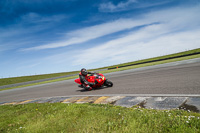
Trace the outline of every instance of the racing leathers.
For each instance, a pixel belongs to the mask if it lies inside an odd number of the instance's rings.
[[[90,87],[96,84],[94,83],[92,83],[87,81],[88,75],[84,75],[86,76],[82,75],[81,71],[79,74],[79,77],[82,84],[80,85],[87,90],[92,90],[92,87]],[[87,74],[95,74],[92,72],[87,72]]]

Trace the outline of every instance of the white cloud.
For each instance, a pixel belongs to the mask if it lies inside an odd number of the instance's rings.
[[[168,34],[162,35],[162,31],[156,31],[154,26],[147,27],[149,31],[144,31],[147,29],[144,29],[136,33],[131,33],[131,34],[119,39],[113,40],[109,42],[99,46],[88,49],[82,52],[81,55],[76,55],[73,64],[76,65],[82,65],[91,64],[97,62],[100,64],[105,62],[109,62],[111,64],[115,64],[121,62],[126,62],[136,60],[153,57],[160,56],[173,53],[191,49],[198,48],[200,47],[200,31],[194,31],[190,32],[190,31],[176,33],[172,34]],[[155,32],[157,33],[152,33]]]
[[[43,16],[36,13],[28,13],[18,18],[18,22],[11,25],[3,27],[0,27],[0,44],[3,45],[0,51],[6,51],[10,50],[17,49],[20,47],[26,46],[26,47],[33,44],[37,44],[43,42],[45,42],[44,41],[44,39],[40,37],[40,33],[42,33],[47,30],[51,32],[52,28],[56,24],[57,24],[64,19],[68,18],[67,17],[66,15],[61,15]],[[49,41],[47,40],[45,40],[45,41]]]
[[[73,54],[66,53],[56,54],[48,58],[43,59],[44,61],[58,63],[69,66],[68,62],[71,62],[70,66],[74,68],[78,68],[82,67],[91,68],[110,65],[120,63],[142,59],[147,58],[164,55],[200,47],[200,19],[196,13],[200,11],[200,8],[196,7],[191,8],[175,8],[154,12],[149,13],[142,17],[136,20],[128,19],[120,19],[115,21],[102,24],[74,31],[66,34],[66,36],[72,37],[72,39],[60,44],[60,46],[56,43],[51,46],[56,47],[65,46],[83,42],[86,41],[97,38],[101,36],[113,33],[119,31],[127,29],[137,26],[150,23],[157,22],[153,24],[145,26],[139,30],[133,31],[129,33],[123,34],[123,37],[116,39],[111,40],[107,42],[94,46],[88,49],[82,48],[80,53],[79,49],[71,51],[69,51]],[[43,47],[46,48],[52,45],[49,45]],[[70,57],[71,58],[62,58],[65,57]],[[42,49],[40,46],[38,49]]]
[[[105,62],[110,65],[118,63],[126,62],[136,60],[158,56],[169,54],[182,51],[198,48],[200,48],[200,19],[197,14],[200,10],[197,6],[192,8],[177,8],[155,12],[147,14],[145,19],[140,19],[140,21],[145,20],[146,23],[148,19],[151,22],[155,21],[156,22],[161,22],[156,24],[147,26],[138,31],[133,32],[125,35],[124,37],[109,41],[105,43],[98,46],[95,46],[82,52],[81,55],[76,55],[74,60],[73,65],[94,64],[98,61],[98,64],[104,64]]]
[[[113,21],[92,26],[73,31],[66,33],[66,35],[63,40],[60,40],[55,42],[37,46],[33,47],[27,48],[22,49],[22,51],[37,50],[47,49],[54,48],[65,47],[71,45],[83,43],[91,40],[94,39],[107,35],[121,31],[133,28],[139,26],[155,23],[157,22],[162,23],[168,23],[168,26],[172,26],[170,30],[174,31],[189,28],[191,28],[199,25],[198,21],[190,22],[197,18],[198,20],[198,13],[194,13],[199,11],[198,7],[194,7],[191,9],[179,8],[175,8],[166,10],[162,10],[155,12],[151,12],[147,14],[144,15],[138,19],[137,20],[132,18],[126,19],[120,19]],[[184,19],[188,19],[187,21]]]
[[[21,17],[21,21],[24,23],[34,23],[38,24],[45,23],[45,24],[57,22],[62,21],[62,20],[67,18],[66,15],[61,15],[63,14],[58,15],[44,16],[40,16],[42,15],[32,12],[26,14],[22,16]]]
[[[104,3],[100,4],[99,9],[100,11],[105,12],[114,12],[123,10],[127,10],[127,8],[130,4],[137,3],[137,0],[128,0],[125,2],[121,2],[116,5],[115,6],[112,2]]]
[[[145,1],[141,2],[138,0],[128,0],[124,2],[119,2],[118,4],[114,4],[111,2],[103,3],[99,5],[99,11],[102,12],[117,12],[130,10],[134,9],[143,8],[151,7],[165,4],[170,2],[172,0],[162,1]]]
[[[118,19],[118,20],[101,24],[89,27],[88,27],[78,30],[73,31],[66,34],[66,38],[70,38],[69,39],[60,41],[58,42],[38,46],[29,48],[23,49],[23,51],[32,50],[37,50],[53,48],[63,47],[75,44],[81,43],[94,39],[110,34],[121,31],[129,29],[134,27],[143,25],[152,23],[150,22],[152,21],[145,22],[147,21],[137,21],[130,19]]]

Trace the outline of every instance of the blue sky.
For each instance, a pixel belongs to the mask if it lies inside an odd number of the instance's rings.
[[[109,0],[104,0],[100,1],[94,0],[36,0],[32,1],[26,0],[0,0],[0,7],[0,78],[12,77],[30,75],[63,72],[79,70],[83,67],[88,69],[101,67],[153,57],[174,53],[197,48],[200,48],[200,0]]]

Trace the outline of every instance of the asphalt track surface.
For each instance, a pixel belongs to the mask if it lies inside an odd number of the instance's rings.
[[[81,88],[72,80],[61,81],[57,82],[39,85],[28,87],[14,89],[10,90],[0,91],[0,102],[11,102],[17,100],[23,100],[36,98],[47,97],[63,96],[76,95],[132,95],[140,95],[153,94],[168,95],[172,94],[177,95],[177,94],[182,95],[180,94],[191,95],[200,95],[200,58],[191,60],[165,64],[147,67],[117,72],[112,73],[108,74],[105,74],[106,78],[110,80],[114,83],[114,86],[110,88],[97,89],[92,91],[85,91]]]

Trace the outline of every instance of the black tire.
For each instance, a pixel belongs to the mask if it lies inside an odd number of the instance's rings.
[[[104,84],[104,85],[108,87],[112,87],[113,85],[113,83],[111,81],[107,80],[106,80]]]

